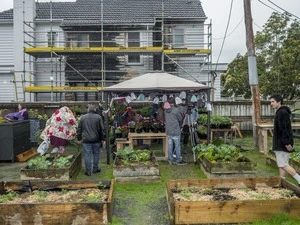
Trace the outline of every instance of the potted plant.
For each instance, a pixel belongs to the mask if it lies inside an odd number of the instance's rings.
[[[203,125],[198,125],[197,128],[197,132],[199,139],[206,139],[207,137],[207,127]]]
[[[165,123],[161,121],[158,121],[158,130],[163,133],[165,132]]]
[[[117,127],[115,131],[116,137],[117,138],[121,138],[122,136],[122,130],[120,126],[118,127]]]
[[[121,125],[121,130],[122,138],[127,138],[128,136],[129,131],[129,127],[127,125],[123,125],[122,127]]]
[[[133,121],[129,121],[128,124],[129,131],[133,133],[135,132],[136,123]]]
[[[159,123],[159,122],[154,120],[151,125],[151,131],[154,133],[158,133]]]
[[[151,121],[149,120],[145,120],[143,123],[143,128],[144,132],[148,133],[150,131],[151,127]]]
[[[143,129],[143,122],[140,122],[136,123],[136,124],[135,128],[137,133],[142,133]]]

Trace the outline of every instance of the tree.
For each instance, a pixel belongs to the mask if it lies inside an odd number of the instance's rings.
[[[262,97],[266,97],[273,93],[280,93],[287,99],[292,100],[300,97],[300,92],[300,25],[299,21],[290,21],[289,15],[285,14],[273,13],[264,26],[263,30],[255,35],[255,40],[258,72],[259,84],[260,90]],[[247,57],[239,55],[228,65],[228,70],[222,77],[222,83],[224,88],[221,94],[226,94],[230,96],[242,95],[246,98],[251,97],[250,88],[248,82]]]
[[[246,99],[252,98],[251,97],[251,91],[249,83],[248,66],[248,60],[246,55],[242,56],[243,55],[238,54],[236,58],[229,64],[226,73],[221,76],[221,84],[223,88],[222,93],[223,96],[227,96],[231,97],[242,96]],[[257,63],[258,67],[257,69],[258,77],[262,75],[261,74],[265,72],[264,66],[264,59],[260,56],[258,55],[256,59],[257,59]]]

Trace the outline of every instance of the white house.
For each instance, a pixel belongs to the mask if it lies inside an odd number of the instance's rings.
[[[36,2],[32,0],[14,0],[14,8],[0,13],[0,102],[23,101],[44,101],[83,100],[96,100],[100,98],[103,88],[145,73],[156,71],[163,71],[201,83],[214,86],[213,100],[220,100],[220,72],[227,70],[222,66],[212,73],[214,69],[211,60],[211,24],[204,24],[207,18],[199,0],[79,0],[72,2]]]

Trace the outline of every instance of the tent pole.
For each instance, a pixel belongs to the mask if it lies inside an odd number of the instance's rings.
[[[109,116],[108,118],[109,113],[105,113],[105,124],[106,140],[106,147],[107,163],[109,166],[110,162],[110,149],[109,151],[110,147],[109,134]],[[108,92],[104,92],[105,104],[105,109],[107,110],[109,109],[108,94],[109,94]]]

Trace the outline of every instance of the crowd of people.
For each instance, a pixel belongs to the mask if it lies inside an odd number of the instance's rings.
[[[99,166],[100,152],[103,140],[105,142],[104,115],[109,111],[104,111],[103,103],[99,102],[98,107],[92,104],[88,106],[86,114],[82,115],[77,123],[73,112],[66,106],[57,109],[48,120],[45,127],[40,136],[51,147],[52,153],[63,153],[67,145],[73,140],[77,139],[77,143],[81,143],[83,147],[84,160],[85,166],[85,175],[90,176],[94,173],[99,173],[101,170]],[[171,97],[160,102],[156,96],[153,101],[153,106],[151,112],[151,118],[164,123],[168,142],[168,163],[171,165],[182,165],[186,164],[183,160],[182,154],[187,154],[191,131],[191,127],[197,125],[198,115],[198,109],[194,100],[191,104],[186,104],[185,98],[175,97]],[[291,111],[288,107],[283,105],[283,97],[278,94],[273,94],[270,98],[271,107],[276,110],[274,122],[273,149],[275,153],[280,176],[284,178],[288,172],[300,185],[300,175],[289,164],[290,153],[294,151],[294,143],[290,117]],[[135,111],[128,104],[123,113],[115,114],[113,126],[128,125],[132,120],[136,123],[142,122],[144,119],[139,110]],[[18,104],[18,111],[7,114],[6,118],[10,120],[28,120],[28,110],[20,104]],[[138,145],[142,145],[142,140],[139,140]]]

